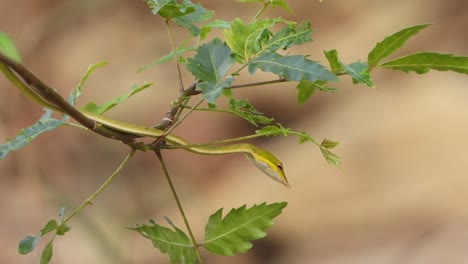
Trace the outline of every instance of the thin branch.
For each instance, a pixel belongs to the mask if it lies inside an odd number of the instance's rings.
[[[173,184],[166,166],[161,154],[160,149],[158,146],[154,151],[160,162],[166,179],[170,188],[179,211],[182,217],[190,238],[197,257],[200,264],[203,264],[203,260],[200,253],[197,242],[194,236],[186,216],[182,206],[178,197],[177,193]]]
[[[269,6],[270,2],[271,1],[267,1],[266,3],[262,1],[263,2],[263,6],[262,7],[256,14],[253,18],[250,23],[253,23],[266,9]]]
[[[243,88],[248,87],[265,85],[279,83],[283,82],[287,82],[288,80],[284,78],[281,78],[279,79],[267,81],[258,82],[250,83],[245,84],[233,85],[225,89],[232,89]]]
[[[85,127],[94,132],[106,137],[119,140],[127,144],[131,144],[136,136],[130,135],[113,130],[101,125],[98,125],[97,122],[87,117],[77,109],[66,101],[65,99],[52,88],[47,85],[21,64],[15,62],[6,56],[0,53],[0,62],[4,63],[24,80],[28,84],[26,85],[16,77],[16,75],[11,74],[11,71],[3,71],[9,80],[20,90],[36,102],[46,107],[70,116]]]
[[[169,37],[173,52],[177,70],[179,82],[179,93],[182,95],[184,92],[184,88],[180,66],[178,59],[178,55],[177,55],[175,43],[172,31],[168,19],[166,19],[165,22]]]
[[[164,138],[172,132],[186,117],[196,109],[196,107],[200,105],[204,100],[204,98],[200,98],[200,100],[179,119],[171,126],[167,128],[163,135],[162,135],[157,139],[153,142],[151,144],[152,148],[155,149],[159,149],[160,147],[160,143],[164,141]]]
[[[92,201],[110,184],[116,177],[136,152],[136,149],[132,148],[130,152],[122,162],[119,166],[106,181],[88,198],[70,215],[60,224],[65,224],[71,219],[86,206],[92,204]]]
[[[174,120],[176,120],[176,116],[179,111],[181,107],[184,103],[187,97],[190,97],[194,95],[198,95],[199,91],[196,90],[196,86],[199,82],[199,80],[197,80],[191,84],[183,93],[183,94],[178,97],[174,103],[172,103],[171,107],[162,120],[157,124],[152,127],[155,128],[162,130],[165,130],[170,126],[173,124]]]

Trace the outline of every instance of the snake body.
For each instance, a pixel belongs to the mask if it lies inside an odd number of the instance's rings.
[[[283,166],[280,160],[276,158],[273,154],[266,150],[248,143],[241,143],[225,145],[199,145],[193,144],[180,137],[173,134],[168,134],[165,138],[166,142],[176,145],[183,149],[194,153],[206,155],[244,154],[249,161],[268,176],[274,180],[290,188],[290,186],[284,172]],[[145,137],[157,138],[163,135],[165,131],[154,128],[131,124],[111,119],[98,115],[89,112],[81,111],[84,115],[98,123],[114,130],[134,135]]]

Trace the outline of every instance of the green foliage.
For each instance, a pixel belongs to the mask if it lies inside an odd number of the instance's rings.
[[[273,19],[257,20],[245,25],[241,20],[237,18],[230,24],[230,30],[224,30],[224,36],[227,44],[238,57],[242,61],[247,61],[260,55],[265,52],[274,52],[279,49],[286,49],[294,45],[298,45],[303,44],[312,40],[310,36],[312,31],[310,27],[310,21],[303,22],[298,25],[294,23],[280,19]],[[287,25],[274,34],[269,30],[275,25],[281,22]]]
[[[325,139],[319,145],[310,135],[305,132],[301,132],[293,131],[292,129],[283,127],[283,125],[279,124],[266,126],[261,129],[255,131],[256,134],[260,136],[277,136],[281,135],[286,136],[291,135],[298,136],[300,144],[307,142],[309,142],[317,146],[320,150],[326,161],[331,165],[335,166],[339,168],[341,167],[341,161],[339,157],[330,151],[340,143]]]
[[[10,151],[18,150],[24,147],[31,142],[34,138],[43,133],[47,131],[53,130],[60,126],[64,124],[63,120],[51,119],[52,111],[46,109],[45,112],[41,118],[33,125],[27,128],[22,129],[14,139],[8,139],[7,143],[0,145],[0,159],[4,158],[8,155]]]
[[[94,102],[89,102],[83,109],[89,112],[95,113],[100,115],[110,110],[114,107],[122,103],[129,98],[134,95],[150,87],[153,83],[145,83],[139,86],[135,85],[131,87],[131,93],[121,95],[116,97],[110,101],[102,104],[97,106]],[[83,75],[75,89],[71,91],[68,101],[71,105],[75,105],[77,99],[81,94],[85,83],[92,73],[97,69],[106,65],[108,62],[99,62],[89,66],[85,74]]]
[[[368,61],[369,67],[373,68],[373,67],[377,66],[380,61],[384,58],[390,55],[399,48],[403,46],[409,39],[416,34],[421,30],[430,25],[428,24],[423,24],[421,25],[417,25],[403,29],[385,38],[382,42],[378,42],[368,55]]]
[[[268,29],[278,22],[278,20],[271,20],[269,19],[253,21],[252,23],[248,24],[244,24],[241,19],[237,18],[230,23],[230,30],[224,30],[224,37],[227,44],[234,53],[243,61],[248,61],[250,57],[256,54],[260,51],[262,47],[262,43],[264,43],[268,37]]]
[[[249,63],[249,73],[254,74],[257,68],[267,72],[271,72],[292,81],[300,81],[304,79],[313,82],[318,80],[327,81],[336,81],[337,79],[335,75],[318,63],[308,59],[302,55],[289,55],[283,56],[277,53],[269,52],[264,52],[263,54]]]
[[[183,8],[182,5],[176,3],[176,1],[172,0],[147,0],[147,3],[151,9],[153,13],[153,14],[157,14],[164,18],[168,19],[177,17],[189,14],[195,11],[194,7],[190,8]]]
[[[244,2],[257,3],[261,3],[265,5],[263,6],[267,6],[271,4],[272,7],[276,7],[276,6],[280,7],[290,13],[294,14],[293,10],[292,9],[285,1],[286,0],[237,0],[237,2]]]
[[[181,46],[183,47],[179,47],[174,51],[176,52],[171,51],[171,52],[165,55],[151,63],[150,63],[139,68],[137,72],[141,72],[148,69],[157,64],[158,64],[169,61],[170,60],[174,58],[174,56],[179,56],[187,52],[191,51],[195,51],[198,49],[192,46],[187,47]]]
[[[109,101],[100,105],[96,105],[95,103],[91,102],[88,103],[83,109],[89,112],[95,113],[100,115],[108,111],[122,103],[129,98],[134,95],[152,86],[152,83],[145,83],[141,85],[140,86],[136,85],[131,86],[131,91],[127,94],[120,95]]]
[[[254,106],[249,103],[247,99],[238,99],[230,98],[229,103],[229,112],[234,114],[243,118],[255,126],[258,126],[258,124],[266,125],[272,123],[274,119],[267,117],[261,112],[257,110]]]
[[[332,50],[328,51],[324,51],[324,55],[325,55],[330,65],[331,70],[335,75],[340,73],[344,71],[342,64],[339,60],[338,57],[338,52],[335,50]]]
[[[331,92],[335,92],[336,90],[337,89],[326,86],[327,81],[321,81],[321,80],[313,82],[306,80],[302,80],[297,84],[296,89],[298,90],[297,97],[298,104],[302,104],[306,102],[314,93],[318,88],[320,91]]]
[[[370,87],[375,87],[371,79],[370,72],[367,63],[361,62],[355,62],[347,65],[342,62],[338,57],[338,52],[335,50],[331,50],[329,51],[324,51],[324,55],[325,55],[330,65],[333,74],[337,75],[342,74],[347,74],[351,76],[354,84],[358,83],[362,83]]]
[[[50,240],[46,245],[44,248],[44,250],[42,252],[40,260],[40,264],[46,264],[50,262],[52,258],[53,254],[53,240]]]
[[[339,143],[340,142],[329,141],[331,140],[325,139],[321,142],[320,147],[320,149],[322,154],[329,164],[337,167],[341,167],[341,162],[340,157],[330,151],[330,149],[332,149],[336,147]]]
[[[59,222],[53,220],[49,220],[45,226],[41,229],[39,234],[34,236],[27,236],[21,240],[18,246],[18,252],[21,254],[27,254],[33,251],[41,238],[50,232],[55,231],[54,235],[49,241],[44,248],[41,254],[40,263],[42,264],[46,264],[50,262],[52,258],[53,254],[53,242],[55,238],[55,235],[63,235],[71,229],[68,225],[65,224],[63,217],[65,213],[65,208],[60,208],[59,218]]]
[[[159,249],[161,253],[167,253],[169,256],[170,263],[179,263],[188,264],[194,263],[196,258],[190,238],[181,230],[175,226],[169,221],[167,221],[173,228],[173,230],[159,225],[152,221],[150,226],[145,224],[127,228],[134,231],[140,233],[144,237],[148,239],[152,242],[153,246]]]
[[[243,253],[248,251],[253,246],[249,241],[259,239],[266,236],[266,229],[273,225],[273,219],[280,214],[287,204],[286,202],[269,204],[263,203],[259,205],[255,205],[248,209],[244,206],[236,209],[232,209],[223,219],[222,214],[223,209],[220,209],[212,215],[211,215],[205,228],[205,239],[203,245],[209,252],[227,256],[231,256],[237,253]],[[133,227],[129,227],[130,230],[135,231],[151,241],[154,247],[158,248],[160,252],[168,254],[170,263],[181,263],[188,264],[195,263],[196,257],[189,237],[181,230],[175,226],[167,217],[166,220],[173,229],[167,228],[157,224],[154,221],[150,220],[151,225],[144,224]]]
[[[192,36],[198,36],[201,32],[200,28],[195,25],[195,23],[203,21],[210,19],[213,14],[213,11],[208,11],[201,6],[201,4],[195,4],[188,0],[184,0],[180,3],[178,3],[174,0],[146,0],[153,13],[158,15],[165,19],[171,19],[181,27],[187,28]]]
[[[345,72],[351,76],[353,80],[353,83],[363,83],[370,87],[374,87],[374,85],[371,79],[369,69],[367,63],[361,62],[356,62],[347,65],[341,64],[341,65]]]
[[[18,252],[21,254],[26,254],[32,252],[39,241],[41,237],[39,236],[27,236],[21,240],[18,247]]]
[[[216,38],[206,44],[200,46],[194,58],[189,58],[186,67],[195,77],[202,81],[196,86],[201,90],[204,97],[209,103],[215,103],[217,99],[221,94],[224,89],[230,87],[231,83],[234,79],[230,76],[223,78],[234,62],[230,50],[226,44],[222,43],[219,39]]]
[[[107,63],[107,62],[102,61],[95,64],[89,66],[86,72],[82,77],[80,81],[76,87],[71,93],[68,99],[68,101],[71,105],[75,105],[76,101],[77,98],[81,95],[83,87],[85,83],[93,71],[97,69],[98,68],[103,67],[108,64]]]
[[[382,64],[377,67],[382,68],[388,68],[396,70],[400,70],[406,72],[413,71],[419,74],[423,74],[428,72],[430,70],[447,71],[451,71],[460,73],[464,74],[468,74],[468,57],[464,57],[458,56],[451,54],[444,54],[429,52],[421,52],[412,54],[389,61]]]
[[[286,202],[267,205],[265,202],[259,205],[255,205],[247,210],[245,205],[239,208],[233,209],[222,219],[222,209],[220,209],[211,216],[205,229],[205,234],[204,247],[212,253],[228,256],[246,252],[253,246],[249,241],[261,238],[266,235],[265,230],[273,224],[273,219],[280,214],[287,204]]]

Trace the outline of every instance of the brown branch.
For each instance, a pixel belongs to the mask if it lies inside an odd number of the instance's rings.
[[[21,64],[14,61],[1,53],[0,54],[0,61],[4,63],[23,79],[31,89],[33,89],[34,93],[43,99],[48,104],[52,105],[58,110],[74,119],[83,126],[96,133],[109,138],[122,141],[127,144],[132,143],[136,137],[131,135],[114,130],[98,124],[97,122],[87,117],[77,109],[66,101],[65,99],[52,88],[43,82],[31,72]]]
[[[248,87],[265,85],[279,83],[283,82],[287,82],[288,80],[284,78],[281,78],[279,79],[267,81],[258,82],[250,83],[245,84],[233,85],[225,89],[232,89],[243,88]]]

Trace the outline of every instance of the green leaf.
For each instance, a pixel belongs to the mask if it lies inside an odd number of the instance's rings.
[[[370,68],[374,68],[384,58],[391,54],[406,43],[409,38],[410,38],[421,30],[425,28],[431,24],[423,24],[421,25],[417,25],[403,29],[385,38],[382,42],[378,42],[376,45],[368,55],[368,63]]]
[[[210,103],[214,104],[217,99],[221,94],[224,89],[230,87],[231,83],[234,79],[231,75],[224,79],[223,78],[235,61],[231,56],[231,51],[228,46],[216,38],[209,42],[201,46],[200,46],[194,58],[188,58],[188,62],[185,66],[194,76],[203,82],[197,83],[197,89],[202,90],[203,97]]]
[[[186,14],[186,15],[174,18],[173,21],[182,27],[187,28],[192,36],[199,36],[201,32],[200,30],[194,23],[198,22],[205,21],[211,18],[214,12],[213,11],[209,11],[202,7],[201,4],[195,4],[188,0],[184,0],[180,5],[181,7],[189,9],[194,9],[194,11]]]
[[[41,236],[43,236],[48,233],[56,229],[57,229],[58,225],[56,221],[54,220],[50,220],[40,231]]]
[[[311,142],[316,145],[320,148],[322,154],[328,163],[329,164],[338,167],[339,169],[341,165],[341,161],[340,158],[329,150],[334,148],[340,143],[325,139],[319,145],[311,136],[304,132],[291,132],[291,134],[295,134],[299,136],[299,143],[301,144],[307,142]]]
[[[16,62],[20,62],[21,60],[19,53],[16,48],[13,41],[9,38],[7,34],[0,32],[0,52]]]
[[[278,123],[275,125],[266,126],[260,129],[255,131],[256,134],[264,136],[273,136],[282,135],[287,136],[291,131],[291,129],[289,128],[285,128],[280,124]]]
[[[43,236],[52,231],[56,230],[55,234],[60,235],[62,235],[71,228],[66,225],[62,224],[65,208],[61,207],[59,214],[59,219],[60,225],[54,220],[48,221],[46,225],[40,230],[40,234],[35,236],[28,236],[22,239],[19,244],[18,249],[19,254],[26,254],[32,252],[36,246],[38,242]],[[45,263],[43,264],[49,263],[53,255],[53,242],[56,236],[54,235],[52,239],[47,243],[41,254],[41,258],[40,263]]]
[[[328,163],[329,164],[340,168],[341,166],[341,162],[340,157],[334,154],[326,148],[322,147],[320,149],[322,153],[322,154],[325,158]]]
[[[157,14],[166,19],[174,18],[186,15],[195,11],[195,8],[191,7],[186,7],[178,4],[173,0],[146,0],[146,1],[148,5],[151,9],[153,13],[153,14]]]
[[[350,75],[352,78],[354,83],[363,83],[370,87],[375,88],[375,87],[370,76],[369,69],[367,63],[361,62],[357,62],[346,65],[345,65],[340,62],[342,67],[346,73]]]
[[[228,29],[230,25],[227,21],[220,19],[218,19],[207,23],[200,28],[200,36],[199,34],[200,41],[202,41],[207,37],[208,33],[210,33],[212,29],[216,28],[221,29]]]
[[[192,36],[196,36],[200,35],[200,30],[194,23],[210,19],[213,14],[213,11],[208,11],[199,4],[195,4],[188,0],[184,0],[179,4],[172,0],[146,0],[147,4],[152,10],[153,14],[157,14],[161,16],[166,19],[171,19],[180,26],[188,29]]]
[[[45,264],[49,263],[52,258],[53,254],[53,239],[49,241],[44,248],[41,255],[40,264]]]
[[[4,158],[8,155],[10,151],[18,150],[24,147],[29,143],[36,137],[42,133],[51,130],[55,129],[60,126],[64,124],[64,121],[50,118],[52,111],[46,109],[45,112],[41,118],[33,125],[27,128],[21,130],[18,134],[14,139],[10,139],[7,143],[0,145],[0,159]]]
[[[318,81],[312,82],[305,80],[301,80],[296,87],[298,91],[297,98],[299,104],[303,104],[304,103],[312,96],[314,92],[318,89],[321,91],[328,92],[335,92],[336,90],[335,88],[327,87],[326,85],[327,81]]]
[[[80,81],[74,90],[72,90],[70,95],[68,99],[68,101],[71,105],[75,105],[76,99],[81,95],[83,86],[89,77],[92,72],[98,68],[102,67],[108,64],[106,63],[108,62],[102,61],[97,63],[96,63],[89,66],[86,72],[82,77]]]
[[[464,74],[468,74],[468,57],[457,56],[452,54],[446,54],[427,52],[422,52],[418,53],[415,53],[386,62],[377,67],[384,68],[389,68],[406,72],[413,71],[419,74],[423,74],[428,72],[429,70],[448,71],[452,71]]]
[[[249,24],[244,25],[241,19],[237,18],[231,22],[230,30],[224,30],[224,37],[228,46],[230,47],[232,51],[236,54],[243,60],[249,60],[251,56],[256,54],[262,49],[262,45],[268,40],[269,30],[267,30],[279,21],[277,20],[272,20],[268,19],[264,20],[257,20]]]
[[[41,236],[37,235],[39,236],[27,236],[20,241],[18,248],[18,252],[23,255],[32,252],[37,244],[41,237]]]
[[[224,89],[229,88],[234,80],[234,78],[230,76],[219,82],[214,83],[210,82],[202,82],[197,84],[197,89],[201,90],[202,91],[202,95],[209,103],[214,104],[219,97],[222,93]]]
[[[299,139],[298,143],[301,144],[302,144],[309,141],[311,142],[315,142],[312,137],[308,134],[304,132],[300,132],[302,133],[299,133]]]
[[[234,114],[243,118],[252,124],[258,127],[258,123],[263,124],[269,124],[274,121],[272,120],[274,119],[266,117],[263,113],[254,108],[254,106],[249,103],[247,99],[241,99],[237,100],[232,98],[230,98],[229,103],[229,112]]]
[[[65,224],[62,224],[58,226],[56,233],[58,235],[63,235],[67,232],[71,230],[71,227]]]
[[[273,219],[280,214],[287,204],[285,201],[281,203],[275,203],[268,205],[265,202],[259,205],[255,205],[247,210],[245,205],[239,208],[232,210],[222,219],[222,209],[211,215],[205,229],[205,238],[204,245],[207,250],[213,253],[228,256],[246,252],[253,246],[249,241],[259,239],[267,235],[265,230],[274,224]]]
[[[329,62],[331,69],[334,74],[337,74],[343,71],[345,71],[344,70],[338,58],[338,54],[336,50],[332,50],[328,51],[324,51],[324,53],[326,57]]]
[[[100,115],[110,110],[116,106],[120,104],[132,96],[144,90],[153,85],[152,83],[145,83],[139,86],[136,85],[132,86],[131,91],[130,93],[126,94],[116,97],[110,101],[107,102],[100,105],[96,105],[96,104],[91,102],[86,105],[83,109],[89,112],[91,112]]]
[[[202,27],[207,28],[212,28],[225,29],[229,29],[230,25],[228,22],[222,19],[217,19],[215,20],[207,23]]]
[[[286,0],[268,0],[267,2],[273,6],[271,7],[275,7],[278,6],[282,8],[288,12],[292,14],[294,14],[294,12],[293,11],[285,1]],[[265,1],[263,0],[237,0],[237,2],[252,3],[260,3],[265,4]]]
[[[319,147],[324,157],[329,164],[335,166],[340,167],[341,163],[340,158],[336,155],[332,153],[329,149],[332,149],[338,145],[338,143],[330,140],[324,139],[321,144],[318,144],[308,133],[302,132],[293,131],[289,128],[284,128],[280,123],[275,126],[267,126],[259,130],[256,130],[255,133],[262,136],[272,136],[283,135],[285,136],[290,135],[294,135],[299,136],[299,145],[306,142],[310,142]]]
[[[265,43],[260,52],[267,51],[275,52],[279,49],[286,49],[294,45],[300,45],[312,41],[311,36],[312,31],[310,25],[310,21],[305,21],[297,25],[293,24],[287,25],[281,29],[276,33]]]
[[[299,104],[302,104],[310,98],[317,88],[317,87],[314,82],[307,81],[301,80],[296,87],[296,88],[298,91],[297,99]]]
[[[299,104],[302,104],[308,100],[319,86],[320,85],[316,83],[318,82],[312,82],[304,80],[301,80],[296,87],[297,91],[298,89],[297,99]]]
[[[187,58],[188,62],[185,67],[198,79],[207,82],[216,83],[222,80],[222,78],[227,72],[233,64],[235,62],[231,56],[231,51],[228,46],[219,39],[216,38],[211,41],[199,47],[196,55],[192,58]]]
[[[277,53],[265,52],[257,58],[249,62],[249,72],[253,75],[258,67],[263,71],[271,72],[289,80],[300,81],[304,79],[313,82],[318,80],[329,81],[333,81],[337,80],[337,77],[317,62],[308,59],[301,55],[294,55],[282,56]]]
[[[129,227],[128,229],[135,231],[139,233],[143,236],[151,241],[154,247],[158,248],[161,253],[167,253],[169,256],[170,263],[184,263],[190,264],[195,263],[195,255],[192,243],[188,236],[182,231],[178,227],[173,226],[174,230],[164,227],[152,222],[152,225],[138,225],[134,227]]]
[[[332,149],[336,147],[339,143],[339,142],[332,141],[327,139],[324,139],[321,143],[320,145],[325,148],[328,149]]]
[[[170,60],[173,59],[174,55],[174,52],[171,51],[171,52],[152,62],[139,68],[138,68],[137,72],[141,72],[148,69],[157,64],[159,64]],[[186,52],[192,51],[196,51],[198,49],[192,46],[188,46],[190,47],[178,48],[176,51],[176,55],[178,56]]]
[[[174,5],[176,4],[174,0],[145,0],[147,4],[151,10],[153,14],[159,14],[157,13],[167,5]]]
[[[292,9],[285,1],[286,0],[270,0],[272,5],[272,7],[274,7],[278,6],[290,13],[293,14],[294,14],[293,10]]]

